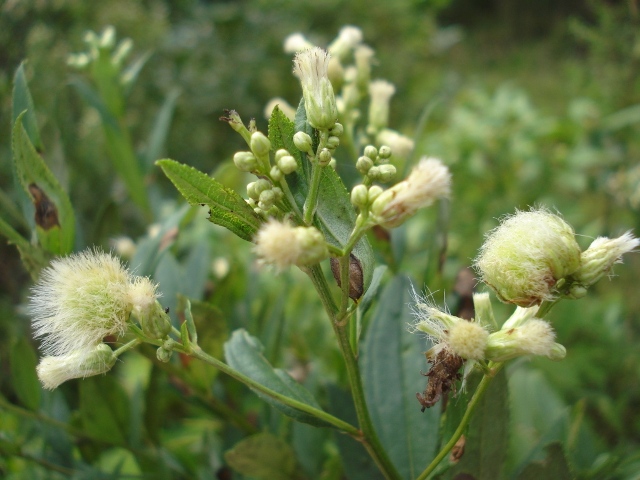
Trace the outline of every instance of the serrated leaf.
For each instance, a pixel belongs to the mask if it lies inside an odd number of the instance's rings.
[[[190,166],[179,163],[170,159],[163,159],[156,162],[180,192],[191,205],[207,205],[210,209],[210,221],[226,228],[244,240],[252,241],[260,226],[262,220],[246,202],[243,198],[234,191],[225,187],[214,179]]]
[[[265,432],[253,435],[240,441],[230,450],[224,453],[224,458],[230,467],[243,475],[249,476],[261,480],[288,480],[294,478],[295,462],[294,452],[290,446],[282,440],[274,435]]]
[[[230,339],[224,345],[225,358],[231,367],[264,386],[274,391],[298,401],[320,409],[319,405],[311,393],[289,376],[286,372],[272,367],[263,355],[263,348],[258,339],[250,335],[243,329],[238,329],[233,332]],[[317,426],[329,427],[327,423],[311,415],[284,404],[262,393],[255,391],[258,396],[286,415],[298,421]]]
[[[508,385],[505,369],[501,369],[495,377],[477,406],[470,422],[462,458],[452,469],[453,475],[465,473],[473,475],[477,480],[493,480],[501,477],[508,447],[509,419]],[[470,392],[474,392],[474,388],[469,387]],[[445,442],[449,439],[444,437]]]
[[[15,124],[18,117],[22,112],[27,111],[23,118],[23,124],[30,140],[36,150],[42,153],[43,145],[40,136],[35,114],[35,109],[24,71],[25,62],[23,61],[16,71],[14,78],[14,84],[12,100],[12,124]]]
[[[17,176],[24,190],[30,197],[35,206],[36,226],[36,232],[41,246],[49,252],[55,255],[64,255],[70,253],[73,249],[75,234],[75,220],[72,206],[69,198],[43,160],[36,151],[23,125],[22,120],[26,112],[22,112],[17,118],[13,129],[12,140],[12,149]]]
[[[436,453],[439,421],[439,409],[433,408],[422,413],[419,402],[415,398],[416,393],[424,390],[425,377],[420,373],[425,367],[424,355],[425,345],[421,337],[409,332],[407,326],[410,319],[409,304],[411,300],[411,281],[405,276],[398,276],[384,289],[365,338],[361,360],[364,386],[372,420],[382,443],[399,472],[402,478],[415,478],[429,463]]]
[[[37,410],[40,404],[41,389],[36,372],[37,357],[32,346],[25,337],[21,337],[12,344],[10,354],[12,385],[20,401],[27,407],[32,410]]]

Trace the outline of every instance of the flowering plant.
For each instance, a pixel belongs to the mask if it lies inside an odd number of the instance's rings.
[[[365,320],[386,270],[376,265],[376,237],[392,235],[388,231],[403,226],[421,210],[451,197],[453,178],[446,161],[423,155],[403,179],[395,179],[410,161],[415,142],[389,126],[390,102],[396,87],[384,80],[371,80],[374,50],[363,44],[360,29],[346,26],[327,50],[314,46],[299,33],[286,39],[285,50],[295,54],[293,71],[300,81],[302,98],[296,109],[281,99],[270,105],[268,131],[260,132],[255,119],[246,124],[237,111],[229,110],[222,119],[246,142],[246,149],[233,154],[233,164],[247,186],[242,195],[207,174],[168,158],[155,163],[194,209],[208,208],[209,220],[251,244],[256,266],[271,275],[285,275],[295,267],[305,274],[304,291],[315,290],[333,332],[351,397],[337,393],[327,402],[291,374],[273,367],[260,340],[241,327],[233,331],[221,349],[209,351],[203,323],[216,315],[196,300],[164,298],[166,283],[150,279],[154,255],[160,256],[163,241],[171,242],[187,209],[177,210],[146,252],[139,245],[129,268],[114,254],[91,248],[74,254],[74,217],[69,198],[37,153],[37,138],[26,82],[18,72],[16,83],[26,107],[16,117],[12,138],[17,176],[35,207],[37,248],[3,224],[3,232],[17,245],[35,281],[27,309],[43,354],[35,370],[44,389],[55,390],[68,380],[98,376],[129,360],[122,354],[138,349],[210,403],[215,412],[249,435],[225,453],[225,461],[241,474],[263,478],[295,478],[292,449],[271,433],[257,433],[257,427],[217,398],[212,378],[201,378],[190,369],[193,357],[246,385],[273,408],[294,422],[337,431],[344,471],[355,479],[358,475],[355,458],[363,447],[377,472],[386,478],[428,478],[446,471],[475,473],[471,453],[481,448],[471,421],[475,410],[488,407],[489,385],[505,397],[506,379],[503,369],[507,361],[538,356],[559,362],[568,354],[546,316],[559,301],[581,299],[625,254],[634,251],[640,243],[629,231],[616,239],[600,237],[582,252],[573,229],[563,218],[541,207],[515,212],[489,233],[474,263],[479,278],[504,303],[517,305],[509,315],[493,307],[489,292],[473,293],[471,316],[437,306],[432,297],[418,295],[405,275],[397,272],[381,293],[379,304],[367,326]],[[97,78],[127,85],[120,69],[131,46],[128,41],[116,46],[112,29],[88,36],[89,53],[71,57],[73,66],[92,69]],[[141,190],[142,174],[126,162],[114,162],[141,214],[151,215],[151,202]],[[106,120],[105,128],[118,148],[133,154],[128,137]],[[123,101],[116,94],[116,102],[105,102],[103,115],[117,124]],[[458,405],[441,412],[436,406],[455,395]],[[490,472],[501,475],[501,455],[493,455]],[[114,250],[126,257],[130,245],[118,241]],[[430,365],[426,383],[419,374],[423,366]],[[364,104],[368,104],[368,116],[360,115]],[[343,444],[347,435],[358,443]],[[340,176],[341,170],[358,174]]]

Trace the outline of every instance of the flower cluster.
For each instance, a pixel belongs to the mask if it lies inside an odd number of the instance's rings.
[[[108,371],[113,365],[117,357],[103,341],[106,336],[121,337],[128,329],[131,313],[137,318],[144,333],[151,338],[163,338],[170,328],[169,320],[157,301],[156,285],[146,277],[133,276],[114,255],[88,250],[77,254],[53,260],[50,266],[42,271],[40,279],[33,289],[29,307],[35,336],[42,339],[42,350],[45,355],[38,367],[38,375],[45,388],[53,389],[66,380],[94,375]]]

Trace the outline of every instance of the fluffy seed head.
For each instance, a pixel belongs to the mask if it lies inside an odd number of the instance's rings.
[[[307,265],[319,262],[328,256],[328,252],[324,238],[320,232],[314,227],[295,227],[288,223],[271,220],[260,229],[255,239],[256,243],[254,251],[264,262],[275,266],[278,270],[282,270],[292,265]]]
[[[452,351],[462,358],[473,360],[479,360],[484,358],[484,353],[487,342],[490,333],[480,325],[476,323],[468,321],[459,321],[450,329],[447,342]]]
[[[53,390],[65,381],[76,378],[84,378],[105,373],[111,369],[117,359],[110,347],[102,343],[92,348],[73,351],[67,354],[58,356],[49,356],[42,358],[37,367],[37,375],[45,389]]]
[[[32,289],[29,308],[36,337],[42,338],[42,349],[48,355],[59,356],[98,345],[106,335],[121,335],[126,328],[131,307],[129,292],[130,275],[117,258],[111,255],[97,251],[88,250],[66,257],[55,259],[50,266],[42,271],[40,280]]]
[[[415,214],[418,209],[431,205],[436,199],[449,196],[450,190],[451,176],[447,167],[438,159],[424,157],[412,171],[407,179],[395,185],[382,193],[373,203],[371,207],[371,213],[375,222],[383,227],[392,228],[401,224],[408,218]]]
[[[580,266],[580,248],[575,240],[573,228],[561,218],[543,209],[519,212],[502,220],[501,224],[487,235],[486,239],[475,262],[475,266],[483,281],[493,288],[502,301],[525,307],[537,304],[555,298],[552,289],[558,280],[574,273]]]

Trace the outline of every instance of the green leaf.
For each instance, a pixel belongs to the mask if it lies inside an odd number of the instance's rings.
[[[179,163],[170,159],[164,159],[156,162],[162,169],[165,174],[174,184],[179,191],[191,205],[207,205],[210,209],[210,221],[226,228],[244,240],[252,241],[262,221],[261,219],[246,202],[243,198],[234,191],[222,185],[214,179],[190,166]]]
[[[25,337],[21,337],[11,345],[10,358],[12,385],[20,401],[27,407],[32,410],[37,410],[40,404],[41,388],[36,373],[37,357],[30,342]]]
[[[174,88],[168,94],[157,116],[146,148],[144,152],[144,164],[145,170],[150,170],[154,162],[161,154],[165,144],[177,100],[180,94],[180,89]]]
[[[26,112],[22,112],[18,117],[13,128],[12,141],[12,148],[17,176],[23,188],[30,197],[35,206],[36,232],[41,246],[49,252],[55,255],[64,255],[70,253],[73,249],[75,234],[75,220],[72,206],[69,198],[43,160],[36,151],[23,125],[22,120]]]
[[[238,443],[230,450],[224,453],[224,457],[229,466],[241,474],[261,480],[287,480],[295,478],[295,459],[293,450],[289,445],[279,438],[267,432],[253,435],[244,439]]]
[[[548,445],[545,449],[547,456],[543,461],[529,464],[521,474],[517,478],[517,480],[536,480],[540,479],[551,480],[562,480],[574,478],[570,469],[561,444],[557,441]]]
[[[8,224],[0,218],[0,235],[4,235],[10,243],[14,244],[17,248],[24,266],[34,281],[38,278],[40,271],[48,265],[48,261],[47,256],[43,250],[34,246],[27,240],[23,237]]]
[[[273,368],[263,355],[263,348],[258,339],[250,335],[243,329],[238,329],[233,332],[230,339],[224,345],[225,358],[231,367],[264,386],[276,392],[319,409],[321,408],[311,393],[289,376],[285,371]],[[320,420],[314,416],[300,411],[255,390],[258,396],[286,415],[298,421],[317,426],[330,426],[325,422]]]
[[[85,430],[98,437],[107,439],[120,445],[126,445],[129,432],[129,402],[126,394],[113,375],[91,377],[80,381],[80,414]]]
[[[28,136],[36,151],[42,152],[44,148],[40,136],[35,114],[35,109],[25,75],[24,68],[25,62],[23,61],[16,71],[14,78],[14,84],[12,102],[12,124],[14,124],[22,112],[27,111],[23,118],[23,124]]]
[[[383,480],[384,477],[375,464],[362,444],[349,436],[337,433],[334,434],[342,462],[345,476],[350,480]],[[357,424],[357,416],[351,395],[333,384],[328,384],[327,389],[328,397],[331,413],[338,415],[346,421],[352,424]]]
[[[410,319],[409,304],[411,300],[411,281],[405,276],[398,276],[384,289],[365,338],[361,362],[365,392],[372,420],[382,443],[403,478],[414,478],[424,470],[436,453],[439,421],[439,410],[435,408],[422,412],[420,404],[416,399],[416,393],[424,390],[426,378],[420,372],[425,369],[424,340],[419,336],[409,332],[407,326]]]
[[[470,423],[466,438],[463,457],[452,469],[454,475],[465,473],[473,475],[477,480],[492,480],[500,478],[507,453],[510,415],[509,410],[508,388],[506,372],[503,368],[495,377],[477,406]],[[472,392],[476,389],[469,386],[469,391]],[[442,440],[447,441],[448,437]]]
[[[99,113],[104,131],[108,153],[114,168],[126,186],[131,199],[147,214],[150,210],[149,201],[147,195],[147,190],[140,165],[133,146],[128,130],[122,127],[118,118],[109,109],[105,103],[106,99],[101,98],[91,87],[81,80],[76,78],[71,83],[76,89],[82,98]]]

